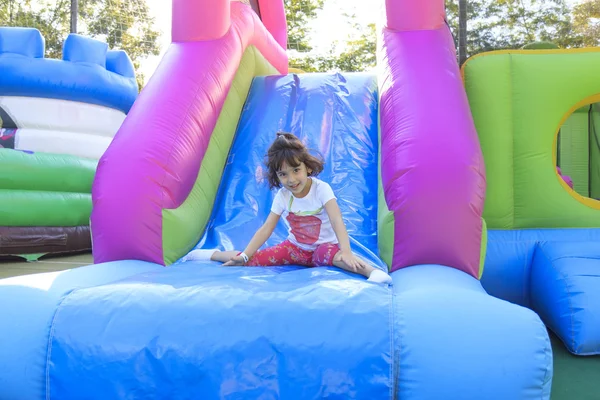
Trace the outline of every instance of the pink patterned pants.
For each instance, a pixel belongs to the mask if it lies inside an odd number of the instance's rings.
[[[249,266],[263,266],[298,265],[311,267],[326,266],[332,266],[334,257],[340,250],[339,244],[321,244],[313,251],[303,250],[288,240],[285,241],[277,245],[256,252],[250,259],[246,265]]]

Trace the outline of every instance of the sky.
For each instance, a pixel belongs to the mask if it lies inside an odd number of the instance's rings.
[[[382,10],[383,0],[326,0],[324,7],[312,25],[314,35],[319,38],[314,43],[315,51],[328,50],[335,41],[343,42],[352,34],[352,30],[342,16],[342,12],[358,15],[357,22],[365,24],[376,22]],[[155,70],[170,42],[171,16],[171,0],[146,0],[151,12],[155,19],[157,29],[162,33],[160,41],[161,55],[150,57],[142,62],[142,70],[147,80]],[[566,0],[572,5],[582,0]]]

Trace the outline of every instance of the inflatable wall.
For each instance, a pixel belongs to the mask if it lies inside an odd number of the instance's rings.
[[[569,351],[578,355],[600,355],[600,270],[598,241],[600,233],[600,201],[590,196],[590,182],[594,183],[596,156],[594,103],[600,100],[600,86],[596,72],[600,66],[600,53],[595,49],[572,50],[533,50],[491,52],[474,57],[464,65],[465,84],[487,167],[488,189],[484,213],[490,229],[485,273],[483,277],[483,285],[492,295],[530,307],[538,313],[546,324],[563,342]],[[572,181],[573,187],[559,173],[568,173]]]

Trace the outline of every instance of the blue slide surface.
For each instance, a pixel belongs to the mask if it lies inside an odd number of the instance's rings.
[[[237,133],[221,183],[209,225],[198,247],[243,250],[253,235],[267,218],[277,189],[268,190],[268,183],[265,178],[264,156],[279,130],[294,133],[312,150],[321,155],[325,161],[325,167],[319,178],[329,183],[337,197],[355,252],[382,269],[388,269],[377,255],[378,153],[378,106],[377,83],[375,77],[367,74],[306,74],[255,78],[239,124]],[[287,229],[281,221],[266,245],[276,245],[287,238]]]

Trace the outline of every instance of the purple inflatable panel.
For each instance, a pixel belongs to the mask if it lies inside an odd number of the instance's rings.
[[[268,32],[250,7],[238,2],[231,2],[231,26],[226,35],[219,39],[207,41],[173,43],[165,55],[158,68],[134,105],[108,149],[100,160],[92,191],[93,207],[91,218],[94,260],[98,263],[117,260],[134,259],[164,264],[162,236],[162,213],[164,209],[178,208],[189,194],[198,175],[201,163],[220,112],[244,52],[248,46],[255,46],[268,61],[280,72],[287,73],[287,57],[284,50]]]
[[[482,154],[461,78],[450,30],[445,25],[438,29],[414,31],[395,31],[385,28],[380,41],[379,62],[384,71],[380,78],[381,146],[381,171],[386,203],[395,220],[392,271],[408,266],[422,264],[440,264],[460,269],[477,278],[479,274],[482,233],[482,215],[486,185]]]

